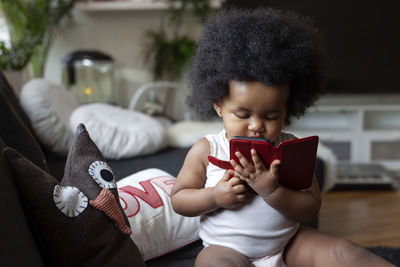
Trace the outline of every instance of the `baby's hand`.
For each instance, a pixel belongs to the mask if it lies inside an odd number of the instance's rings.
[[[230,209],[234,208],[244,202],[245,198],[246,187],[240,179],[236,177],[231,177],[235,174],[231,169],[225,172],[223,177],[216,185],[213,190],[214,194],[214,198],[217,206]]]
[[[245,158],[239,151],[234,154],[239,158],[240,164],[233,160],[231,160],[231,163],[234,168],[235,172],[235,176],[243,181],[247,182],[250,187],[258,194],[262,197],[265,198],[274,192],[279,186],[279,168],[280,160],[274,160],[271,164],[269,169],[267,169],[259,157],[254,149],[252,149],[251,154],[254,165]]]

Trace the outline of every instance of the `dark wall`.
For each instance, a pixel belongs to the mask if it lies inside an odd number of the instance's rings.
[[[271,6],[277,8],[296,11],[301,14],[312,18],[324,34],[329,55],[332,77],[329,82],[328,91],[334,93],[400,93],[399,79],[396,77],[400,75],[400,0],[385,0],[381,1],[371,0],[333,0],[329,1],[313,0],[246,0],[231,0],[226,2],[226,6],[247,7],[252,8],[262,6]]]

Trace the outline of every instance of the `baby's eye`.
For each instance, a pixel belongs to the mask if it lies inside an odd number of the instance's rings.
[[[235,112],[235,116],[241,119],[245,119],[249,118],[249,115],[248,114],[236,113]]]
[[[114,175],[110,167],[105,162],[101,161],[94,161],[90,166],[88,171],[89,173],[97,183],[101,187],[110,189],[111,188],[116,188],[117,186],[114,177]]]
[[[280,117],[272,116],[269,116],[265,117],[265,120],[270,121],[278,120],[279,118]]]

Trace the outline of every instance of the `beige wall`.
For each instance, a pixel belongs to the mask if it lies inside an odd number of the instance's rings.
[[[58,30],[53,44],[50,51],[45,72],[45,78],[60,83],[62,79],[62,59],[70,52],[80,49],[97,49],[109,54],[114,58],[116,70],[118,103],[123,106],[127,106],[131,97],[138,86],[152,79],[149,69],[150,65],[144,61],[143,48],[145,44],[144,38],[144,31],[151,29],[157,30],[166,18],[166,10],[130,10],[108,11],[90,11],[74,10],[69,18],[66,19]],[[197,24],[190,14],[188,14],[182,32],[194,38],[198,37],[201,31],[201,26]]]

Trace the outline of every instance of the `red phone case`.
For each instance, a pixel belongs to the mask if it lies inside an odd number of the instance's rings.
[[[268,169],[274,159],[278,159],[282,162],[279,167],[279,180],[280,184],[295,190],[301,190],[311,187],[314,171],[314,169],[318,144],[318,136],[312,136],[308,137],[281,142],[278,146],[273,146],[268,140],[259,138],[235,137],[230,140],[230,159],[233,159],[239,163],[238,159],[235,155],[235,151],[240,151],[248,160],[252,162],[250,151],[253,147],[254,148],[265,165]],[[209,161],[215,165],[224,169],[233,169],[229,161],[223,161],[209,155]]]

